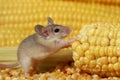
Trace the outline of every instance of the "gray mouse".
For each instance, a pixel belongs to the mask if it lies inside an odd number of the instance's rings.
[[[72,43],[78,39],[76,38],[74,38],[70,40],[61,40],[64,38],[68,36],[71,32],[71,28],[56,24],[54,24],[52,19],[49,16],[48,19],[48,25],[45,27],[41,25],[36,25],[35,27],[35,31],[36,33],[27,37],[27,38],[22,41],[18,48],[18,54],[17,52],[18,61],[16,63],[12,64],[0,64],[0,67],[11,68],[17,66],[19,64],[21,65],[23,70],[24,70],[26,78],[27,77],[31,76],[30,75],[30,71],[32,67],[33,68],[35,61],[39,60],[39,61],[44,59],[53,54],[57,51],[63,48],[71,46],[71,42]]]

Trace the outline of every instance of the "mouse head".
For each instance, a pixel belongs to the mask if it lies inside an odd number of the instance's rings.
[[[53,20],[49,17],[48,18],[48,25],[45,27],[44,27],[41,25],[36,25],[35,27],[35,31],[39,34],[45,37],[50,37],[50,36],[58,38],[64,38],[70,34],[71,33],[71,29],[69,27],[61,26],[63,25],[54,24]]]

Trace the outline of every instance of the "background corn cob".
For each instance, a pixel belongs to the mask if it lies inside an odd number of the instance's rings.
[[[81,0],[72,0],[74,1],[83,2],[92,3],[90,2],[101,4],[110,5],[114,5],[119,6],[120,4],[120,0],[83,0],[85,1]],[[66,0],[68,1],[70,0]]]
[[[18,46],[19,43],[27,36],[33,33],[34,33],[34,27],[36,24],[40,24],[45,25],[47,24],[46,18],[49,16],[53,18],[55,21],[55,23],[66,25],[71,27],[72,29],[73,27],[73,33],[68,37],[70,38],[76,35],[77,33],[80,29],[82,24],[90,23],[95,22],[105,22],[116,23],[120,23],[120,6],[116,4],[120,4],[120,0],[91,0],[93,1],[85,0],[86,1],[78,0],[73,1],[69,0],[64,0],[66,1],[60,0],[44,0],[46,1],[40,0],[30,0],[32,1],[26,0],[4,0],[0,0],[0,41],[1,39],[0,47],[11,46]],[[105,3],[108,4],[112,4],[110,5],[104,5]]]
[[[114,76],[120,76],[120,24],[112,24],[104,23],[106,24],[100,23],[95,23],[97,24],[93,24],[85,25],[81,30],[78,37],[79,37],[80,42],[75,42],[73,45],[74,52],[73,54],[73,58],[75,62],[75,66],[79,67],[82,71],[92,74],[97,74],[103,77]]]

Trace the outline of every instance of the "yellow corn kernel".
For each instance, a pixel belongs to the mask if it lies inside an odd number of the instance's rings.
[[[114,44],[114,47],[113,44],[110,44],[110,41],[114,39],[115,40],[119,40],[120,38],[116,38],[114,35],[114,34],[117,35],[120,33],[116,32],[115,33],[112,31],[116,31],[116,27],[118,32],[120,30],[120,26],[118,26],[114,24],[110,24],[110,23],[106,25],[106,23],[95,23],[93,24],[87,24],[87,28],[85,25],[85,27],[83,26],[78,36],[79,36],[79,40],[78,42],[80,43],[76,43],[77,46],[76,47],[72,46],[74,51],[73,52],[73,58],[75,62],[75,66],[80,68],[83,71],[88,72],[92,74],[97,74],[103,77],[116,76],[120,76],[120,75],[117,74],[120,74],[120,62],[119,64],[120,56],[120,45],[118,44]],[[87,31],[88,33],[91,29],[95,29],[93,35],[87,35]],[[84,42],[80,40],[83,40],[81,39],[87,36],[88,38],[88,42]],[[81,46],[86,43],[90,44],[89,45],[87,49],[84,49],[85,48]],[[106,35],[106,31],[108,31],[109,29],[110,33],[107,32],[107,33],[108,35],[112,35],[111,37],[107,36],[106,36],[105,37],[103,33],[105,33],[105,35]],[[85,51],[81,52],[81,51],[82,50],[77,48],[82,47],[83,49]],[[78,60],[74,59],[74,56],[79,58]],[[102,35],[102,36],[100,35],[101,33]],[[81,54],[83,55],[78,55]],[[72,44],[74,45],[74,43]],[[74,54],[75,52],[75,56]],[[96,26],[97,25],[99,26]],[[114,33],[111,33],[112,32]]]

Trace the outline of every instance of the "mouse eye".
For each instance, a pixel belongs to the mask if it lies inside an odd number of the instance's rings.
[[[60,31],[59,30],[58,28],[53,31],[56,32],[56,33]]]

